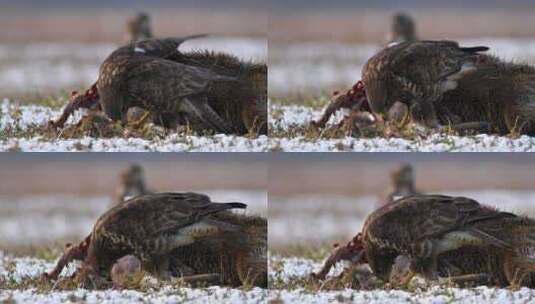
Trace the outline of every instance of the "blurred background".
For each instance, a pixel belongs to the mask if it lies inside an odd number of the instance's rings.
[[[313,1],[297,0],[290,1],[272,0],[274,12],[269,19],[269,58],[270,66],[269,79],[270,93],[272,97],[299,99],[316,96],[347,88],[360,79],[361,70],[366,60],[388,43],[393,21],[392,15],[400,12],[412,18],[417,39],[446,39],[458,40],[464,45],[486,45],[491,47],[491,52],[505,59],[531,63],[535,63],[535,2],[527,0],[480,0],[470,1],[454,0],[450,1],[428,0],[353,0]]]
[[[211,37],[189,41],[182,46],[181,50],[206,49],[231,53],[245,60],[265,61],[267,57],[267,8],[262,0],[227,0],[223,1],[209,0],[157,0],[153,1],[127,0],[96,1],[66,0],[22,0],[18,1],[0,0],[0,102],[4,97],[24,102],[60,95],[62,91],[67,92],[84,88],[91,84],[96,80],[100,63],[117,47],[130,41],[127,24],[141,12],[149,16],[149,24],[154,37],[181,36],[204,33],[212,34]]]
[[[267,215],[267,160],[263,155],[254,153],[196,153],[192,154],[174,153],[43,153],[1,153],[0,158],[0,228],[0,251],[23,252],[37,246],[49,246],[58,245],[63,248],[63,242],[79,240],[90,232],[97,218],[117,201],[117,197],[122,193],[124,180],[119,176],[134,164],[141,166],[146,186],[150,192],[177,191],[181,192],[192,191],[208,194],[215,202],[239,201],[248,204],[247,214]]]
[[[327,153],[279,153],[270,158],[269,171],[269,242],[271,251],[282,253],[293,250],[297,247],[311,248],[346,242],[360,230],[367,215],[384,203],[391,193],[395,193],[394,181],[399,180],[399,174],[393,174],[402,166],[408,165],[412,167],[412,176],[416,192],[469,197],[504,210],[530,215],[535,214],[535,155],[531,153],[351,153],[347,154]]]

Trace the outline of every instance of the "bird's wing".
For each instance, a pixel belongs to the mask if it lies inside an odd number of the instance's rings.
[[[237,208],[246,208],[246,205],[241,203],[214,203],[205,195],[194,193],[167,193],[164,201],[166,211],[159,215],[158,226],[149,233],[153,236],[175,232],[179,229],[201,221],[207,215],[225,210]],[[225,225],[221,224],[221,228]]]
[[[395,75],[406,83],[409,88],[413,86],[419,89],[412,89],[427,95],[424,87],[419,87],[423,84],[432,84],[449,80],[455,80],[474,69],[473,64],[469,63],[480,52],[489,49],[485,47],[461,48],[456,41],[421,41],[408,44],[392,57],[392,64]],[[417,68],[421,66],[424,68]]]
[[[210,86],[213,81],[231,79],[212,72],[206,69],[186,65],[168,60],[155,58],[137,58],[138,62],[132,65],[127,81],[128,91],[131,96],[139,101],[146,107],[151,108],[151,106],[162,107],[165,109],[173,110],[172,106],[179,102],[182,98],[207,92]]]
[[[480,204],[476,201],[465,197],[435,197],[431,203],[432,210],[430,210],[430,215],[424,218],[421,226],[424,233],[420,238],[436,238],[453,231],[467,231],[481,239],[486,243],[506,248],[511,246],[508,243],[488,233],[479,227],[480,222],[488,226],[490,222],[506,218],[517,217],[513,214],[499,211],[493,208]]]

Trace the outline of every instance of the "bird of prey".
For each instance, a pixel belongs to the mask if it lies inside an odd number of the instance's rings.
[[[477,132],[496,132],[503,135],[512,132],[527,134],[535,134],[534,110],[535,96],[535,68],[530,65],[506,62],[494,56],[483,53],[489,49],[484,46],[462,47],[455,41],[415,41],[402,43],[382,50],[368,60],[362,72],[362,76],[368,102],[372,110],[376,113],[386,114],[394,103],[400,102],[406,105],[414,122],[430,128],[444,128],[451,125],[455,129],[473,130]]]
[[[391,28],[387,38],[389,45],[392,45],[408,41],[413,41],[417,40],[416,33],[416,28],[414,19],[410,15],[400,12],[392,16],[391,24]]]
[[[415,120],[427,126],[435,127],[439,125],[436,110],[444,93],[457,88],[459,80],[467,75],[476,71],[476,63],[482,55],[480,53],[488,50],[488,47],[462,47],[455,41],[416,41],[402,43],[384,49],[368,60],[362,72],[362,77],[370,107],[376,113],[385,114],[395,102],[405,103],[409,108]]]
[[[143,12],[139,12],[137,15],[132,17],[128,20],[126,25],[129,36],[131,42],[135,42],[153,38],[152,30],[151,25],[151,18],[147,13]]]
[[[172,129],[178,125],[188,125],[194,130],[212,130],[216,132],[229,134],[234,133],[245,134],[252,128],[263,134],[267,133],[267,67],[263,64],[245,63],[232,56],[220,53],[204,52],[181,53],[178,49],[179,45],[188,39],[206,36],[197,35],[183,38],[150,39],[131,43],[116,50],[101,64],[98,81],[82,94],[75,93],[61,117],[51,124],[56,127],[61,127],[72,112],[80,107],[90,107],[98,104],[111,120],[125,122],[129,108],[141,108],[150,112],[154,122]]]
[[[391,183],[387,194],[385,199],[383,199],[380,206],[391,203],[403,197],[411,195],[419,194],[419,191],[416,190],[415,183],[414,172],[413,167],[409,164],[405,164],[394,170],[390,175],[390,179]]]
[[[81,243],[77,246],[69,246],[54,270],[47,275],[50,278],[56,278],[67,263],[74,259],[85,261],[79,275],[83,283],[88,278],[107,275],[117,259],[130,254],[135,256],[141,261],[143,268],[161,277],[166,278],[170,277],[169,264],[169,253],[178,248],[190,245],[201,239],[232,231],[241,231],[239,226],[223,222],[209,216],[235,208],[243,209],[247,206],[242,203],[213,203],[208,196],[196,193],[158,193],[138,196],[114,207],[102,215],[97,221],[90,235]]]
[[[127,200],[136,196],[141,195],[148,194],[152,192],[147,188],[146,184],[144,171],[143,167],[137,164],[133,164],[120,173],[119,178],[119,183],[116,192],[116,198],[115,203],[121,203]]]

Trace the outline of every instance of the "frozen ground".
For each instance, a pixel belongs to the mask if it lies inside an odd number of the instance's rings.
[[[62,90],[69,92],[89,85],[97,79],[100,63],[119,45],[106,43],[86,44],[71,42],[73,43],[58,43],[0,44],[0,92],[19,93],[42,92],[54,92]],[[180,49],[184,51],[202,49],[227,52],[235,55],[244,60],[266,61],[267,57],[267,42],[263,39],[209,37],[185,42]]]
[[[52,245],[56,240],[60,242],[67,239],[80,239],[86,236],[91,230],[97,218],[113,204],[110,196],[99,196],[83,197],[63,195],[39,195],[18,197],[0,196],[0,245],[7,247],[15,247],[21,245]],[[207,194],[215,201],[239,201],[248,204],[245,214],[258,214],[266,216],[267,212],[267,193],[258,191],[228,190],[207,190],[198,192]],[[177,189],[177,191],[184,191],[184,189]]]
[[[337,138],[307,137],[304,131],[309,126],[310,121],[319,119],[323,111],[321,108],[316,108],[300,105],[282,105],[271,102],[269,128],[272,133],[280,132],[285,136],[275,136],[270,138],[272,149],[280,151],[295,152],[303,151],[310,152],[350,151],[369,152],[491,152],[535,152],[535,138],[523,135],[517,138],[511,138],[502,136],[490,135],[464,136],[454,136],[442,134],[436,134],[423,138],[418,138],[413,140],[398,138],[387,139],[382,137],[366,138],[345,137]],[[335,116],[331,118],[330,123],[339,122],[343,114],[340,112]]]
[[[271,246],[284,246],[294,244],[330,244],[337,241],[344,242],[361,230],[365,217],[377,207],[378,197],[370,196],[353,197],[330,195],[303,195],[284,197],[270,196],[269,209],[269,240]],[[529,215],[535,212],[535,191],[479,190],[481,191],[440,191],[441,194],[457,196],[466,196],[477,200],[482,203],[498,207],[503,210],[516,212]]]
[[[316,94],[322,92],[347,88],[361,78],[361,70],[367,59],[380,49],[381,45],[367,44],[314,42],[298,43],[276,43],[270,44],[269,55],[269,85],[270,93],[274,96],[282,96],[300,93]],[[505,59],[531,63],[535,63],[535,39],[494,38],[489,37],[485,38],[460,40],[460,44],[469,46],[484,45],[491,47],[490,53]]]
[[[142,138],[101,138],[87,137],[76,139],[50,139],[42,137],[39,130],[45,127],[49,120],[56,119],[61,115],[61,110],[38,105],[20,105],[5,99],[0,105],[0,151],[28,151],[51,152],[78,151],[112,152],[116,151],[127,152],[139,152],[148,151],[171,152],[187,151],[194,152],[260,152],[269,150],[267,136],[260,136],[256,138],[252,138],[241,136],[218,134],[211,136],[187,136],[176,134],[170,134],[163,138],[146,139]],[[82,117],[79,112],[68,119],[67,124],[73,124]],[[16,134],[25,134],[25,136],[6,136],[8,128],[16,131]]]
[[[268,291],[260,288],[255,288],[248,290],[218,287],[198,288],[178,288],[170,286],[166,286],[156,290],[141,291],[133,290],[112,290],[92,291],[84,289],[79,289],[71,291],[40,291],[36,288],[28,289],[14,289],[0,290],[0,303],[48,303],[52,304],[61,303],[176,303],[265,303],[268,296]],[[25,257],[21,258],[15,258],[7,256],[0,252],[0,280],[12,282],[21,282],[25,280],[37,279],[41,274],[53,268],[55,264],[41,259]],[[68,275],[74,271],[74,265],[70,265],[68,269],[63,271],[63,275]]]
[[[348,289],[332,291],[309,291],[304,288],[286,289],[276,289],[271,291],[271,299],[280,301],[284,303],[334,303],[338,302],[351,303],[531,303],[535,298],[535,290],[524,288],[517,291],[486,287],[466,288],[437,287],[411,292],[399,290],[381,290],[363,291]],[[303,258],[283,258],[276,256],[271,256],[269,260],[270,271],[269,276],[270,282],[277,282],[282,285],[289,282],[304,280],[312,271],[319,271],[322,263]],[[333,273],[340,270],[339,266]]]

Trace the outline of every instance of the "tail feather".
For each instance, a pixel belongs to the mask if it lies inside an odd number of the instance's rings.
[[[203,38],[209,36],[209,34],[205,34],[207,33],[203,34],[197,34],[181,37],[173,37],[165,38],[165,40],[170,41],[176,44],[177,48],[183,43],[189,40]]]
[[[200,212],[202,216],[204,216],[226,210],[233,209],[246,209],[247,205],[243,203],[236,202],[233,202],[229,203],[211,203],[200,207],[198,208],[203,209]]]
[[[483,46],[477,46],[475,47],[462,47],[460,48],[462,51],[470,53],[475,54],[479,52],[485,52],[489,50],[489,47]]]

